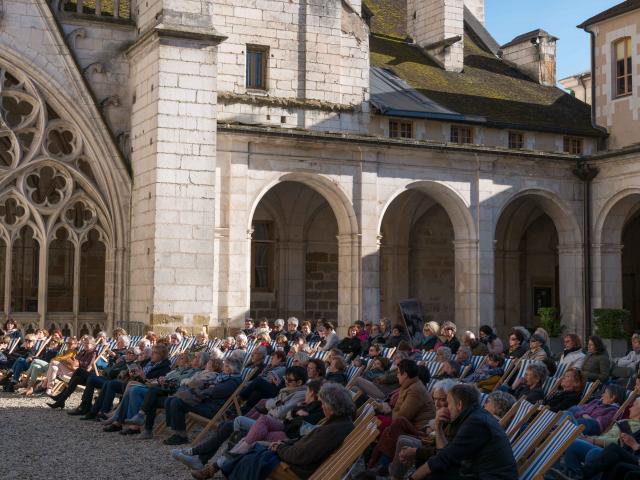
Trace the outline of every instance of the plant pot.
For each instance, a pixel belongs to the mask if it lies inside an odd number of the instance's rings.
[[[616,358],[622,357],[626,355],[628,350],[628,344],[626,339],[610,339],[602,338],[603,342],[607,349],[612,360]]]
[[[563,337],[551,337],[549,343],[549,347],[554,358],[559,358],[562,354],[564,350],[563,339]]]

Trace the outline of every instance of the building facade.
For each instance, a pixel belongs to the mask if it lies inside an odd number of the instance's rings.
[[[3,312],[26,325],[62,326],[73,333],[134,324],[159,330],[184,325],[216,331],[240,325],[246,316],[329,318],[343,330],[356,319],[398,318],[398,301],[416,297],[428,318],[455,321],[462,330],[492,323],[501,333],[513,325],[535,326],[538,307],[557,306],[568,329],[582,333],[589,328],[589,306],[619,306],[623,271],[640,272],[615,229],[624,230],[631,209],[640,204],[630,186],[640,164],[632,154],[618,156],[604,150],[607,133],[593,125],[589,107],[555,87],[555,37],[542,30],[527,33],[500,47],[484,27],[484,1],[412,0],[259,0],[162,0],[98,2],[89,1],[3,0],[0,22],[0,159],[0,215]],[[594,181],[582,174],[589,165],[601,171]]]

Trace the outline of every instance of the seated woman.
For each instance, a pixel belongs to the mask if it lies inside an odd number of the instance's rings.
[[[440,331],[440,339],[444,347],[448,347],[454,355],[456,354],[461,344],[459,340],[456,335],[457,329],[456,324],[450,321],[447,321],[442,324]]]
[[[24,380],[16,385],[16,389],[20,389],[19,393],[29,396],[33,395],[35,387],[39,378],[45,375],[49,367],[49,363],[56,357],[63,343],[63,339],[56,337],[52,337],[44,351],[39,358],[34,358],[26,372],[26,376]]]
[[[453,437],[447,421],[442,421],[441,413],[448,410],[447,393],[457,382],[451,379],[439,381],[435,384],[432,391],[432,396],[436,412],[436,416],[424,430],[413,429],[407,423],[405,433],[399,436],[395,445],[393,453],[385,446],[381,447],[383,454],[380,459],[381,468],[376,472],[383,476],[387,474],[385,466],[393,454],[392,460],[388,467],[388,472],[392,479],[399,480],[404,478],[410,467],[404,460],[405,456],[413,458],[417,455],[422,459],[430,458],[435,452],[435,435],[438,429],[437,424],[442,423],[442,429],[449,439]],[[395,424],[387,428],[389,429],[398,428]]]
[[[75,369],[73,361],[78,352],[78,340],[74,337],[70,337],[66,343],[66,350],[62,353],[53,358],[48,367],[45,380],[34,390],[34,394],[42,393],[43,391],[47,395],[51,395],[53,386],[58,374],[61,376],[68,376],[72,375]]]
[[[462,343],[471,349],[472,355],[477,356],[484,356],[488,354],[489,350],[486,344],[478,340],[473,332],[469,331],[465,331],[462,337]]]
[[[145,424],[145,413],[142,408],[145,401],[150,401],[149,397],[158,398],[162,396],[166,397],[176,392],[181,382],[191,377],[204,368],[209,360],[209,353],[201,351],[194,354],[184,352],[178,355],[176,362],[176,367],[165,376],[161,376],[156,379],[147,379],[144,384],[130,382],[114,415],[118,424],[126,423],[132,425],[120,432],[124,434],[131,434],[140,433],[140,427]],[[147,430],[142,438],[151,438],[153,433]]]
[[[491,413],[499,422],[515,403],[516,399],[511,394],[501,391],[495,391],[488,395],[484,408],[486,410]]]
[[[342,351],[346,355],[352,355],[352,357],[359,355],[362,349],[362,343],[358,335],[358,327],[355,325],[351,325],[348,330],[346,337],[337,344],[337,348]]]
[[[167,398],[165,402],[166,425],[173,430],[173,434],[162,443],[168,445],[179,445],[189,442],[186,430],[186,414],[192,412],[207,418],[212,418],[235,391],[241,383],[242,363],[237,358],[231,357],[224,360],[223,372],[215,375],[203,376],[195,376],[181,386],[173,396]]]
[[[600,337],[593,335],[588,338],[587,349],[587,353],[584,359],[581,369],[586,380],[592,382],[598,380],[602,383],[604,383],[608,380],[611,367],[611,361],[605,345]]]
[[[547,405],[551,411],[556,412],[566,410],[576,405],[580,402],[584,388],[584,378],[580,370],[573,368],[569,368],[564,374],[561,379],[558,389],[544,401],[544,405]]]
[[[473,383],[477,384],[478,388],[485,391],[492,391],[497,383],[504,373],[504,358],[501,354],[489,353],[486,357],[485,362],[474,372],[460,380],[464,383]]]
[[[262,371],[260,375],[248,383],[241,391],[239,397],[246,402],[242,408],[242,412],[246,413],[257,404],[260,400],[275,397],[279,390],[286,368],[286,352],[275,350],[271,357],[270,365]]]
[[[334,348],[336,348],[340,340],[335,330],[334,326],[331,322],[327,321],[318,322],[317,331],[320,337],[320,344],[318,350],[321,351],[329,351]]]
[[[493,329],[488,325],[482,325],[479,330],[479,336],[480,342],[485,344],[487,346],[489,353],[503,354],[504,348],[502,341],[498,338]]]
[[[280,462],[286,462],[294,473],[301,478],[308,478],[341,444],[354,427],[352,419],[355,409],[350,393],[343,386],[329,381],[320,389],[319,398],[327,421],[299,439],[272,443],[268,448],[256,443],[247,454],[231,461],[225,461],[224,456],[220,460],[220,465],[209,463],[202,472],[192,472],[195,478],[211,478],[220,469],[229,480],[266,480],[278,466]]]
[[[290,349],[289,342],[287,337],[283,332],[282,334],[278,334],[275,339],[275,349],[281,351],[282,351],[286,354],[288,354]]]
[[[443,363],[452,359],[452,352],[450,348],[445,346],[442,346],[437,350],[435,360],[436,362]]]
[[[381,404],[375,409],[383,414],[381,427],[382,433],[379,441],[374,449],[369,461],[370,468],[376,465],[382,455],[386,455],[390,459],[394,455],[396,441],[400,435],[409,434],[425,429],[430,421],[435,418],[435,406],[431,395],[418,377],[419,369],[417,363],[406,358],[399,363],[397,371],[400,388],[396,399],[392,408],[390,404]]]
[[[360,357],[353,359],[352,364],[358,367],[363,366],[367,367],[372,360],[381,356],[381,351],[382,353],[383,346],[379,344],[374,344],[367,348],[367,353]]]
[[[438,336],[440,328],[438,323],[434,321],[429,321],[424,324],[423,331],[423,338],[420,342],[416,347],[417,349],[429,352],[437,349],[443,345]]]
[[[460,374],[460,365],[454,360],[449,359],[449,360],[444,361],[442,366],[441,373],[432,377],[436,380],[453,379],[457,379]]]
[[[408,335],[406,334],[404,326],[399,324],[395,324],[392,329],[391,334],[386,340],[385,345],[387,347],[397,347],[401,341],[408,341],[409,339]]]
[[[533,334],[529,340],[529,349],[521,357],[522,359],[527,360],[537,360],[542,361],[548,356],[544,348],[545,344],[544,338],[538,334]]]
[[[8,318],[5,323],[3,328],[4,332],[4,335],[8,336],[12,339],[21,338],[23,337],[22,333],[17,324],[12,318]]]
[[[86,397],[83,394],[83,402],[74,413],[77,415],[85,415],[85,418],[92,418],[105,419],[109,411],[111,411],[116,394],[120,393],[124,393],[126,385],[130,381],[138,381],[140,384],[146,380],[153,380],[165,375],[170,371],[171,365],[168,358],[169,350],[166,345],[159,344],[151,348],[150,359],[144,359],[144,354],[141,354],[138,361],[128,365],[127,370],[123,371],[123,375],[115,379],[107,381],[102,387],[99,395],[91,407],[92,396]],[[111,420],[115,420],[112,416]]]
[[[9,336],[3,335],[0,338],[0,370],[6,370],[9,366],[9,359],[8,354],[9,344],[11,340]]]
[[[338,383],[342,385],[346,385],[348,381],[345,371],[346,371],[347,366],[344,360],[341,356],[335,355],[331,359],[326,375],[326,381]]]
[[[83,340],[84,349],[76,355],[72,361],[75,369],[67,385],[62,392],[55,396],[50,396],[55,402],[46,404],[53,409],[60,409],[64,408],[66,400],[76,389],[78,385],[85,385],[88,378],[94,361],[96,357],[96,345],[93,337],[85,336]]]
[[[385,373],[389,368],[390,363],[388,358],[383,357],[379,357],[374,359],[370,368],[365,371],[362,376],[365,379],[369,381],[375,381],[375,379],[385,374]]]
[[[308,353],[304,351],[300,351],[293,355],[293,360],[291,364],[293,366],[298,366],[302,367],[306,369],[307,365],[309,361],[310,357]]]
[[[378,344],[384,346],[386,338],[382,334],[380,330],[380,325],[373,323],[375,324],[371,324],[369,332],[369,337],[363,345],[363,350],[367,350],[373,345]]]
[[[592,436],[599,435],[604,432],[610,423],[613,417],[619,408],[620,404],[624,402],[624,389],[617,385],[606,385],[600,399],[595,399],[583,405],[580,405],[569,408],[566,412],[570,419],[577,425],[584,425],[584,435]]]
[[[316,380],[320,379],[324,381],[326,373],[326,364],[321,360],[317,358],[310,358],[307,364],[307,374],[309,380]]]
[[[351,385],[357,388],[368,397],[378,401],[383,401],[394,391],[400,387],[398,380],[397,371],[398,366],[401,361],[408,358],[407,352],[397,351],[394,355],[393,365],[385,373],[370,381],[362,377],[356,377]]]
[[[572,443],[566,451],[564,455],[564,468],[565,472],[575,478],[583,478],[582,466],[586,463],[596,463],[598,458],[602,453],[604,448],[610,445],[617,445],[620,439],[621,433],[619,425],[622,421],[628,424],[629,430],[633,433],[640,431],[640,399],[636,399],[632,405],[630,411],[630,418],[615,423],[606,433],[597,436],[589,435],[583,435]],[[592,467],[590,474],[602,473],[602,471],[596,473]]]
[[[527,351],[526,339],[524,333],[519,329],[514,328],[511,332],[509,336],[509,346],[507,352],[507,356],[511,358],[519,358],[523,356]]]
[[[518,399],[523,397],[531,403],[535,403],[544,400],[545,395],[542,387],[547,378],[548,373],[545,366],[536,362],[536,363],[529,365],[526,369],[523,377],[516,379],[511,388],[503,386],[499,389],[506,391]]]
[[[32,361],[37,356],[36,337],[34,334],[27,334],[24,338],[22,343],[11,353],[8,356],[10,360],[13,360],[10,377],[5,378],[2,383],[6,391],[13,392],[20,379],[21,374],[28,369]]]

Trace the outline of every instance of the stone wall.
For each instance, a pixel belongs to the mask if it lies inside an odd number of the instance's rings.
[[[305,270],[306,274],[305,287],[305,318],[309,318],[316,319],[322,317],[327,319],[333,321],[337,318],[338,302],[338,256],[336,253],[316,252],[308,252],[306,256]]]

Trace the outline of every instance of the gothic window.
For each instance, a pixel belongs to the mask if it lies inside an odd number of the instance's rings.
[[[48,277],[47,282],[48,288],[47,307],[50,312],[73,312],[74,253],[75,249],[73,244],[69,239],[69,232],[64,228],[59,228],[54,239],[50,242],[49,249]]]
[[[89,313],[104,326],[104,319],[95,314],[104,314],[107,250],[113,235],[113,220],[108,209],[109,204],[98,181],[100,170],[85,145],[80,129],[72,122],[60,115],[26,76],[10,73],[0,64],[0,304],[0,311],[32,313],[28,320],[35,324],[36,312],[42,316],[50,312],[77,316],[80,311]],[[64,318],[57,323],[64,326],[63,334],[69,335],[74,325]],[[11,282],[4,281],[8,268]],[[46,302],[39,303],[39,298],[46,298]],[[5,305],[5,298],[9,298],[9,305]]]
[[[252,257],[253,261],[252,270],[252,282],[251,287],[257,291],[273,291],[275,248],[275,242],[273,234],[273,222],[257,221],[253,223],[252,248]]]
[[[24,226],[21,230],[13,245],[12,256],[11,279],[11,312],[37,312],[38,308],[39,257],[40,255],[40,246],[34,235],[33,229],[29,226]]]
[[[632,53],[632,42],[630,37],[626,37],[616,41],[614,44],[615,64],[615,77],[616,81],[615,86],[615,96],[618,97],[628,95],[632,93],[632,76],[633,72]]]
[[[106,249],[104,244],[100,239],[99,233],[95,230],[91,230],[88,235],[86,241],[81,245],[80,286],[80,294],[79,298],[80,304],[79,310],[82,312],[102,312],[104,308],[104,290]]]

